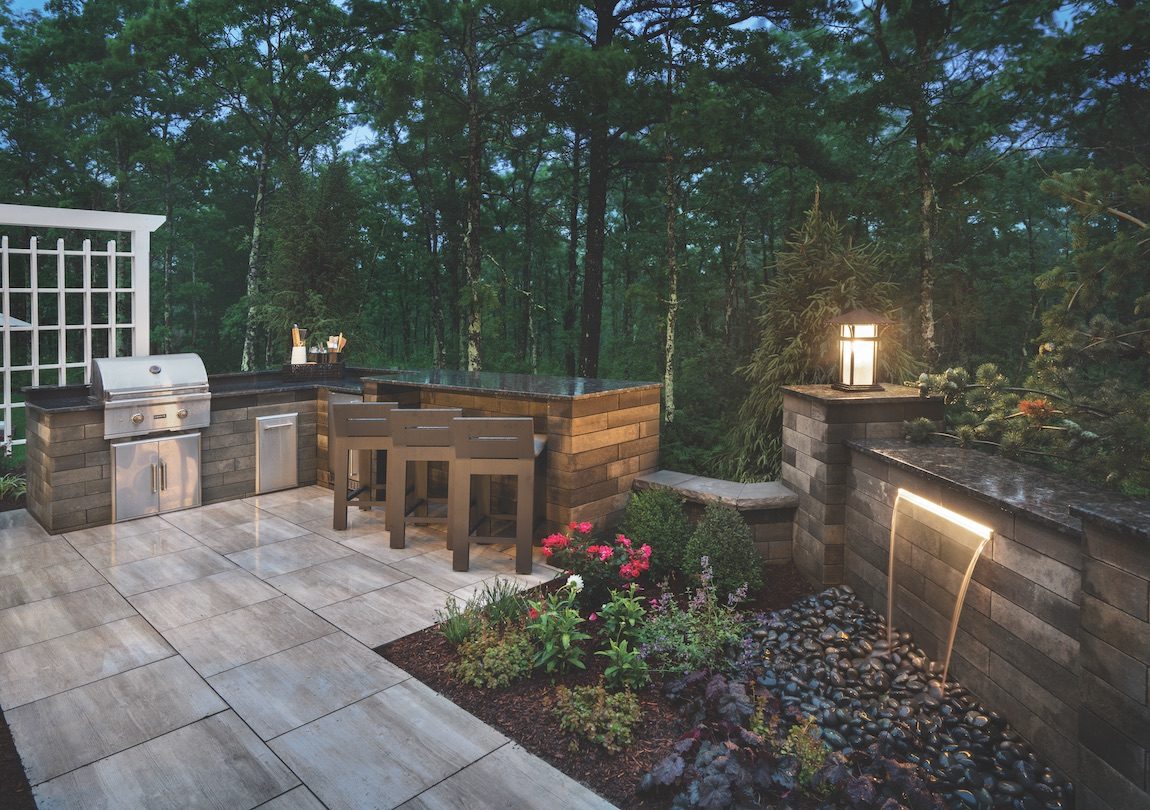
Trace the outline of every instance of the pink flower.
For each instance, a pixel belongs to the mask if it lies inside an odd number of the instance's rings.
[[[580,522],[577,527],[579,532],[585,534],[589,534],[593,529],[593,524],[590,522]],[[574,524],[571,528],[575,528]]]
[[[544,545],[542,549],[542,553],[545,557],[550,558],[554,552],[553,553],[553,549],[548,546]]]
[[[529,618],[533,620],[539,618],[539,613],[537,609],[533,607],[529,607],[528,614]]]
[[[569,529],[573,531],[577,530],[579,525],[577,522],[572,522],[570,523],[569,524]]]
[[[628,538],[621,534],[617,535],[617,542],[629,550],[632,546],[632,541]]]
[[[644,544],[639,550],[642,556],[645,560],[650,558],[652,550],[649,544]]]
[[[597,620],[598,616],[595,612],[592,612],[589,616],[589,621],[593,622]]]
[[[650,607],[655,608],[657,608],[659,604],[658,600],[655,598],[650,598],[649,603]]]
[[[604,545],[599,548],[598,555],[600,560],[605,562],[611,558],[613,554],[613,550],[608,546]]]

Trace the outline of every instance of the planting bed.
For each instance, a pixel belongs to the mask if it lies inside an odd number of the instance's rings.
[[[556,683],[573,686],[596,682],[604,666],[596,656],[588,655],[589,671],[553,677],[539,674],[505,689],[481,689],[463,684],[447,672],[456,650],[434,627],[381,648],[378,652],[565,772],[623,808],[781,806],[799,808],[1010,808],[1014,810],[1056,810],[1073,806],[1073,787],[1042,762],[997,713],[985,710],[959,683],[937,681],[938,670],[903,632],[888,646],[884,622],[847,588],[834,588],[811,596],[793,568],[771,568],[763,593],[789,597],[786,608],[763,599],[755,607],[772,610],[752,620],[739,666],[720,674],[701,672],[657,682],[639,694],[644,715],[631,746],[613,755],[584,743],[575,750],[575,737],[559,729],[552,712]]]

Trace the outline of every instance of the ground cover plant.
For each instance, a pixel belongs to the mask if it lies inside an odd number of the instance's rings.
[[[1072,807],[1074,789],[1036,756],[1000,716],[983,708],[961,684],[937,682],[937,668],[904,632],[887,644],[883,622],[846,587],[802,597],[804,585],[792,567],[767,569],[765,589],[750,593],[744,583],[724,598],[706,557],[694,577],[675,571],[689,587],[679,593],[640,575],[597,605],[586,600],[584,575],[572,572],[519,601],[516,615],[508,586],[491,586],[468,604],[445,611],[439,627],[380,648],[382,654],[621,806],[640,808],[711,808],[748,807],[930,809],[949,807]],[[585,549],[599,546],[592,527],[575,525],[566,534],[573,561],[590,557]],[[459,634],[460,616],[468,617],[469,633]],[[787,601],[764,603],[764,590]],[[626,548],[618,535],[607,549]]]

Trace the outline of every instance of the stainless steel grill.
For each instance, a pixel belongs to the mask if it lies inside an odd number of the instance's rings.
[[[210,398],[206,370],[200,357],[193,353],[94,359],[91,386],[91,397],[104,405],[104,439],[145,436],[154,432],[176,431],[206,427],[210,424]]]

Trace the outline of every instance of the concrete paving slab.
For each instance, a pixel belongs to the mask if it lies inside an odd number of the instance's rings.
[[[309,534],[308,530],[296,524],[257,509],[255,518],[238,524],[203,533],[200,538],[204,544],[222,554],[229,554],[247,549],[270,545],[285,540]]]
[[[305,787],[301,785],[258,807],[257,810],[326,810],[325,806]]]
[[[78,561],[83,558],[66,541],[58,537],[52,537],[43,542],[11,548],[0,548],[0,577]]]
[[[351,554],[353,550],[314,534],[307,534],[298,537],[237,552],[227,555],[229,559],[262,579],[267,579]]]
[[[113,567],[104,570],[104,577],[125,596],[133,595],[183,582],[201,578],[235,567],[234,563],[208,548],[198,547],[190,549]]]
[[[103,584],[92,588],[49,598],[0,611],[0,653],[135,615],[134,609],[109,585]]]
[[[77,549],[90,545],[110,542],[141,534],[146,534],[171,528],[170,524],[166,522],[159,516],[150,516],[133,520],[75,531],[64,534],[64,538]]]
[[[250,808],[276,797],[298,784],[296,776],[231,712],[227,711],[204,719],[39,785],[33,792],[40,808],[74,808],[78,810],[141,808],[160,810],[183,808]]]
[[[245,571],[235,568],[201,578],[131,596],[128,600],[157,630],[164,631],[225,613],[260,602],[280,597],[280,591]]]
[[[72,562],[0,577],[0,610],[105,584],[106,580],[84,559]]]
[[[279,597],[166,631],[163,635],[202,676],[208,677],[334,632],[336,628],[287,597]]]
[[[31,784],[35,785],[226,709],[227,705],[179,656],[173,656],[12,709],[6,715]]]
[[[0,654],[0,705],[6,710],[86,684],[173,655],[173,648],[140,617],[134,616]]]
[[[415,680],[409,680],[274,739],[269,745],[294,770],[324,804],[333,810],[370,807],[393,807],[419,794],[508,741],[507,738]]]
[[[77,547],[78,552],[95,567],[101,569],[201,546],[200,543],[189,535],[173,527],[166,527],[158,531],[127,536],[107,542],[94,543]]]
[[[42,543],[52,538],[44,529],[37,524],[23,526],[16,526],[0,529],[0,549],[14,549]]]
[[[506,808],[548,807],[566,810],[609,810],[614,806],[564,774],[513,743],[507,743],[402,805],[402,810],[472,810]]]
[[[373,648],[432,625],[437,621],[436,613],[443,608],[447,597],[446,593],[417,579],[410,579],[378,590],[318,609],[314,611],[366,646]]]
[[[401,549],[390,549],[390,534],[386,532],[374,532],[369,534],[356,536],[352,535],[336,538],[337,542],[346,547],[386,564],[393,565],[398,561],[420,555],[442,545],[442,543],[427,538],[417,539],[407,536],[406,547]]]
[[[232,669],[210,678],[209,683],[263,740],[271,739],[409,678],[406,673],[343,633],[331,634]]]
[[[316,609],[408,579],[410,575],[359,553],[353,552],[346,556],[269,579],[268,583],[310,609]]]

